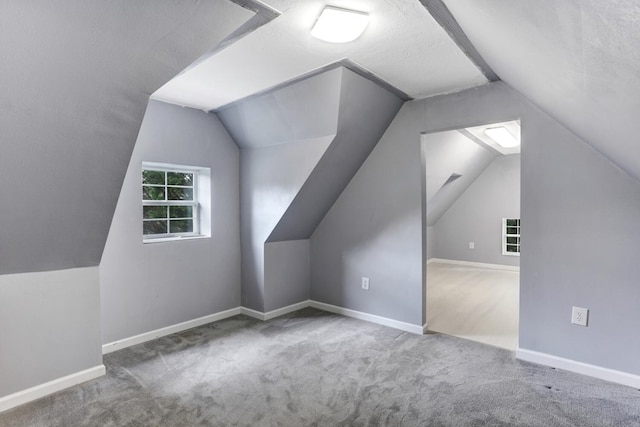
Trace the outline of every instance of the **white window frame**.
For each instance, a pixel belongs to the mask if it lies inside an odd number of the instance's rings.
[[[193,232],[180,233],[146,234],[142,231],[143,243],[153,243],[189,239],[194,239],[210,237],[210,169],[208,168],[180,165],[162,163],[142,162],[141,172],[147,170],[156,171],[165,173],[165,184],[156,186],[165,188],[165,200],[142,200],[142,206],[192,206]],[[193,188],[193,200],[167,200],[168,192],[167,188],[173,186],[167,185],[166,176],[168,172],[193,173],[193,186],[183,187],[186,188]],[[144,215],[141,211],[141,226],[147,221],[151,221],[154,219],[144,219]],[[171,215],[168,208],[166,221],[170,221],[169,215]],[[153,186],[155,185],[141,184],[141,191],[144,186]]]
[[[520,218],[502,218],[502,255],[509,256],[520,256],[520,233],[521,227]],[[507,227],[507,220],[517,220],[518,222],[517,228],[519,229],[517,234],[507,234],[507,228],[513,228],[513,226]],[[507,243],[507,237],[517,237],[519,243],[515,244]],[[518,252],[507,251],[507,246],[517,246]]]

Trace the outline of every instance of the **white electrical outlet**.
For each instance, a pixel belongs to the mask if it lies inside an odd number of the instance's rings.
[[[572,311],[571,323],[574,324],[586,327],[588,322],[588,311],[590,311],[586,308],[577,307],[573,306]]]
[[[367,277],[362,277],[362,279],[361,286],[363,290],[369,290],[369,278]]]
[[[473,242],[469,242],[469,249],[474,249],[475,247],[475,243]]]

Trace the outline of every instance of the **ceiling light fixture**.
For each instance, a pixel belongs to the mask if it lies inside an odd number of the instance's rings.
[[[503,126],[488,128],[483,132],[492,139],[503,148],[511,148],[519,146],[520,142]]]
[[[361,12],[329,6],[325,6],[312,29],[311,33],[315,38],[332,43],[344,43],[352,41],[356,39],[363,33],[367,26],[369,21],[369,14]]]

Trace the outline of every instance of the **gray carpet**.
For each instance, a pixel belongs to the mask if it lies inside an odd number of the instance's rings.
[[[442,335],[417,336],[381,326],[310,309],[306,309],[265,323],[239,316],[106,355],[107,376],[0,414],[0,426],[435,426],[489,426],[512,425],[543,426],[640,426],[640,394],[638,390],[574,374],[517,361],[510,352],[481,344]]]

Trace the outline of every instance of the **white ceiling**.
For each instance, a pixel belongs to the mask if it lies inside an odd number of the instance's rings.
[[[343,44],[333,44],[314,39],[309,32],[326,2],[322,0],[266,0],[265,4],[281,12],[280,16],[170,81],[154,93],[153,97],[164,101],[205,110],[212,110],[291,80],[332,63],[347,58],[414,98],[456,91],[486,83],[486,79],[429,14],[419,0],[332,0],[330,5],[364,11],[370,14],[371,20],[364,34],[354,42]]]
[[[640,54],[640,2],[636,0],[536,0],[442,0],[475,48],[493,71],[503,80],[638,180],[640,175]],[[415,99],[459,90],[487,83],[486,79],[431,16],[419,0],[328,0],[331,5],[365,11],[371,15],[371,23],[361,38],[351,43],[336,45],[314,39],[309,31],[327,0],[266,0],[267,5],[282,13],[278,17],[170,81],[153,95],[156,99],[209,111],[271,88],[343,59],[347,58]]]
[[[524,95],[631,175],[640,180],[640,50],[640,2],[636,0],[533,0],[443,0],[477,50],[502,80]]]

